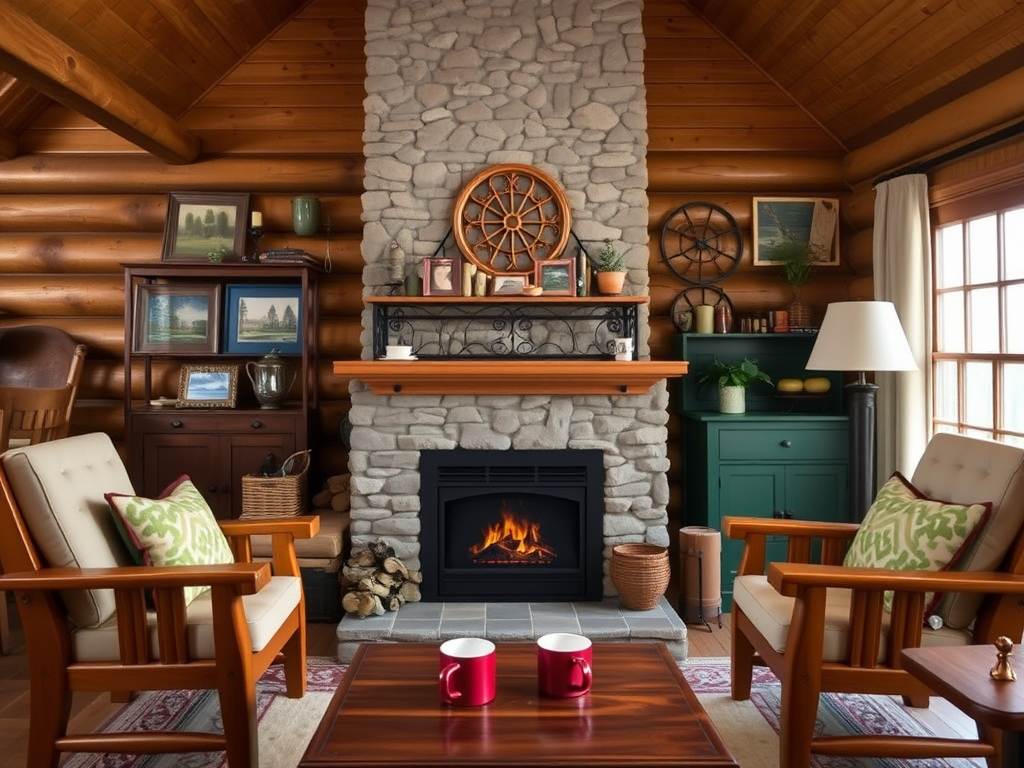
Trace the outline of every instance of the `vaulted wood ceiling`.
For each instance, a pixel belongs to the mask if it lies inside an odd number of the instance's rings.
[[[965,95],[1024,72],[1024,4],[1016,0],[679,0],[679,4],[702,16],[848,150],[860,148]],[[55,99],[171,162],[190,162],[199,155],[199,141],[178,120],[195,102],[309,0],[137,0],[0,0],[0,141],[0,160],[18,155],[18,136]]]

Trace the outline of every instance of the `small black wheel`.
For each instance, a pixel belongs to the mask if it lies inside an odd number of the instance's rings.
[[[717,286],[690,286],[678,294],[670,308],[670,316],[677,330],[681,332],[692,332],[695,328],[694,307],[701,304],[706,304],[714,306],[724,303],[728,308],[730,316],[734,315],[732,302],[724,291]]]
[[[693,202],[682,205],[669,214],[663,226],[661,236],[661,248],[663,257],[673,272],[685,281],[695,285],[706,285],[721,281],[738,268],[743,250],[743,238],[740,229],[732,215],[722,207],[712,203],[702,202]]]

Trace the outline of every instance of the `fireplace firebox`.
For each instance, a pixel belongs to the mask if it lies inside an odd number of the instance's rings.
[[[426,601],[524,601],[601,600],[602,594],[604,487],[602,450],[424,450],[420,458],[422,600]]]

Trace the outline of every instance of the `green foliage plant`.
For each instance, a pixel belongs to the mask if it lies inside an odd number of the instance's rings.
[[[697,378],[698,384],[702,387],[710,384],[714,384],[719,387],[736,386],[745,388],[756,382],[763,382],[771,386],[775,386],[768,374],[761,370],[756,361],[745,357],[742,362],[734,363],[725,363],[716,356],[713,361],[698,373]]]
[[[606,238],[602,249],[599,253],[595,262],[595,269],[599,272],[620,272],[624,271],[624,254],[618,251],[613,245],[610,239]]]
[[[783,278],[793,289],[798,290],[810,279],[814,263],[813,252],[809,245],[787,240],[774,246],[771,251],[770,259],[781,262]]]

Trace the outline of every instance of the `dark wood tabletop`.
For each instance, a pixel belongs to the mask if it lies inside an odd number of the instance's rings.
[[[660,642],[595,643],[593,649],[594,682],[590,693],[579,698],[555,699],[540,697],[537,688],[536,646],[532,643],[497,643],[497,696],[488,706],[468,708],[449,707],[440,702],[438,691],[438,645],[414,643],[364,644],[358,650],[303,758],[299,768],[324,768],[330,766],[589,766],[600,768],[615,766],[734,767],[738,765],[685,680],[666,646]]]
[[[999,680],[991,678],[990,671],[996,663],[997,653],[994,645],[972,645],[966,646],[903,649],[902,656],[906,670],[925,683],[938,695],[948,700],[978,722],[1004,731],[1003,750],[1004,765],[1017,765],[1024,752],[1022,748],[1022,734],[1024,730],[1024,656],[1010,656],[1019,679],[1015,681]]]

